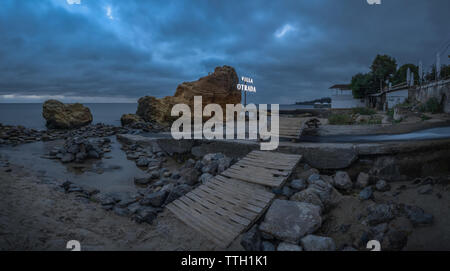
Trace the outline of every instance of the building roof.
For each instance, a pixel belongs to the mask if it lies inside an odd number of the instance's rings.
[[[332,86],[331,85],[330,89],[334,89],[347,90],[351,90],[350,84],[337,84]]]

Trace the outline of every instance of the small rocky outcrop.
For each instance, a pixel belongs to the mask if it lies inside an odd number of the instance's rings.
[[[78,128],[90,124],[93,120],[92,113],[91,115],[90,109],[78,103],[74,104],[63,104],[62,102],[55,100],[49,100],[44,103],[43,108],[43,116],[45,119],[47,128],[54,129],[69,129]]]
[[[222,67],[217,67],[213,73],[207,76],[203,77],[196,81],[190,82],[185,82],[179,85],[174,96],[170,96],[160,99],[150,96],[140,98],[138,102],[138,108],[136,114],[148,122],[155,122],[164,125],[170,124],[177,117],[171,117],[171,112],[173,105],[180,103],[186,104],[190,106],[192,112],[194,112],[194,96],[202,96],[202,100],[203,104],[209,104],[213,103],[221,105],[225,115],[225,108],[226,104],[239,104],[241,101],[241,92],[236,88],[239,81],[236,71],[231,66],[224,66]]]
[[[105,152],[110,152],[110,146],[111,140],[107,138],[100,139],[93,141],[80,137],[74,137],[66,140],[64,146],[60,147],[56,147],[50,151],[48,158],[55,159],[59,159],[62,163],[81,162],[87,159],[100,159]]]

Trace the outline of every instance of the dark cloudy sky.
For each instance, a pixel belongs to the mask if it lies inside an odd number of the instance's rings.
[[[0,102],[23,101],[38,101],[51,97],[69,101],[135,101],[139,96],[150,95],[160,97],[173,94],[178,84],[184,81],[191,81],[205,75],[217,66],[230,65],[236,68],[238,74],[253,77],[258,93],[250,95],[250,101],[261,103],[290,103],[329,95],[328,87],[332,84],[348,82],[353,74],[366,71],[377,52],[394,56],[400,64],[422,62],[429,67],[435,59],[436,52],[442,50],[442,63],[448,63],[449,50],[444,48],[450,43],[450,0],[383,0],[381,5],[368,5],[366,0],[322,0],[264,1],[196,0],[188,1],[150,0],[79,0],[80,4],[68,4],[78,0],[1,0],[0,11]]]

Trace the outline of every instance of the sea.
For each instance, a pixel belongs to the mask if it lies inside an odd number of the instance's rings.
[[[0,123],[4,125],[21,125],[25,127],[40,130],[46,129],[45,124],[45,120],[42,116],[42,103],[0,103]],[[84,105],[90,108],[93,118],[93,123],[101,123],[120,126],[120,119],[123,114],[135,113],[137,108],[137,103],[85,103]],[[312,108],[312,106],[298,105],[280,105],[280,110],[291,110]]]

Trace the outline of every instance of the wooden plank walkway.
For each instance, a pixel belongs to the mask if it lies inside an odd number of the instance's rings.
[[[227,247],[243,232],[249,229],[266,210],[272,201],[275,195],[267,190],[263,186],[277,187],[285,182],[301,158],[301,155],[295,155],[258,151],[253,151],[237,163],[207,183],[202,185],[166,206],[177,217],[188,225],[201,233],[221,247]]]
[[[296,118],[280,117],[279,120],[279,137],[282,138],[299,139],[303,132],[306,128],[309,128],[309,123],[314,122],[317,126],[321,123],[320,122],[317,118],[312,117],[300,118]]]
[[[289,177],[293,169],[301,159],[301,155],[295,155],[271,152],[257,151],[251,151],[248,155],[220,174],[226,177],[246,182],[258,184],[271,187],[278,187],[284,184],[284,183]]]
[[[273,193],[267,192],[264,188],[252,186],[243,182],[231,179],[227,179],[221,176],[217,176],[212,180],[207,183],[200,186],[182,197],[167,205],[167,208],[177,216],[181,220],[213,241],[220,247],[228,247],[240,234],[248,229],[266,210],[275,196]]]

